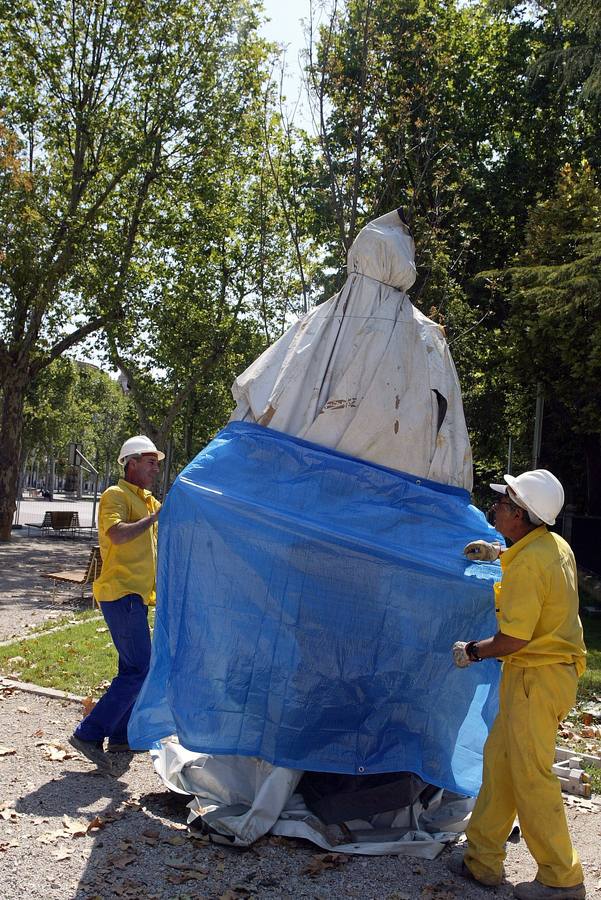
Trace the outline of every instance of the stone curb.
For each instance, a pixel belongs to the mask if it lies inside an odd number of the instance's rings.
[[[21,682],[0,676],[0,689],[4,688],[8,688],[45,697],[49,699],[54,699],[77,703],[82,703],[85,698],[81,696],[55,689],[43,687],[32,683]]]
[[[63,625],[36,632],[18,637],[13,637],[6,640],[0,641],[0,648],[25,641],[34,640],[45,635],[59,632],[90,622],[103,620],[105,618],[100,614],[80,622],[69,622]]]

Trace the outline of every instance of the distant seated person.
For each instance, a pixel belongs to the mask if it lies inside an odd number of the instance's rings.
[[[52,501],[53,499],[51,492],[46,489],[41,489],[40,494],[43,499]]]

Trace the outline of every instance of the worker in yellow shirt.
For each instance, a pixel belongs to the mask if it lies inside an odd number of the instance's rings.
[[[500,556],[502,580],[494,586],[498,631],[493,637],[453,644],[454,662],[461,668],[488,658],[503,658],[499,711],[484,748],[483,783],[466,833],[468,849],[455,851],[448,860],[451,871],[492,887],[504,881],[505,844],[517,813],[524,839],[539,868],[535,880],[515,885],[514,894],[520,900],[582,900],[585,896],[582,868],[569,836],[559,781],[552,772],[558,724],[575,704],[578,677],[584,673],[586,653],[580,620],[576,563],[568,543],[550,530],[564,503],[564,491],[559,481],[547,470],[534,470],[515,477],[504,475],[505,485],[491,484],[492,489],[502,494],[493,506],[495,527],[512,545],[503,552],[499,543],[475,541],[463,550],[470,559],[492,561]]]
[[[151,490],[159,473],[159,462],[165,457],[148,437],[135,436],[124,442],[117,461],[124,466],[124,477],[102,494],[99,507],[99,539],[103,570],[93,585],[94,595],[100,606],[119,656],[118,673],[106,692],[89,714],[81,722],[69,740],[72,746],[104,771],[110,771],[111,767],[104,752],[104,740],[108,739],[107,751],[112,752],[128,751],[127,726],[131,712],[149,668],[151,643],[148,621],[148,605],[155,603],[155,591],[158,519],[160,504],[152,495]]]

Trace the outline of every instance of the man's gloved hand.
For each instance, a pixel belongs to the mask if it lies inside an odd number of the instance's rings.
[[[468,656],[466,650],[467,642],[458,641],[453,644],[452,651],[454,664],[458,667],[463,668],[469,666],[473,661]]]
[[[501,553],[501,545],[499,541],[489,542],[482,540],[477,540],[467,544],[464,548],[463,553],[468,559],[478,561],[494,561],[498,559]]]

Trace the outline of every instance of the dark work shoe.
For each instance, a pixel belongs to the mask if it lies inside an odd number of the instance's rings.
[[[120,742],[113,742],[109,740],[107,747],[107,752],[112,753],[123,753],[132,752],[127,742],[122,743]]]
[[[130,755],[137,754],[143,754],[149,751],[143,750],[135,750],[130,747],[128,743],[114,742],[109,740],[106,752],[111,753],[129,753]]]
[[[504,870],[498,878],[492,876],[486,880],[478,878],[473,874],[464,861],[464,855],[465,851],[461,849],[456,849],[451,854],[447,861],[447,867],[452,873],[473,881],[487,887],[495,887],[503,883],[505,878],[505,874]]]
[[[586,890],[583,883],[570,887],[556,887],[548,886],[537,880],[517,884],[514,888],[514,895],[520,900],[584,900],[586,894]]]
[[[103,750],[102,742],[90,741],[86,741],[81,739],[74,734],[68,740],[69,744],[81,754],[98,767],[98,769],[104,772],[110,772],[110,763],[107,759]]]

